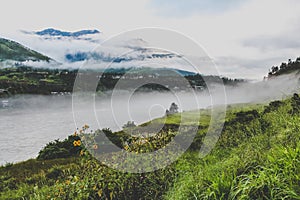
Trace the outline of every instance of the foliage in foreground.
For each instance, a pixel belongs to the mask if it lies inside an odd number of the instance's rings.
[[[279,103],[271,103],[260,112],[255,111],[239,112],[235,114],[235,118],[227,121],[218,145],[210,155],[201,160],[196,153],[189,153],[185,158],[180,160],[176,167],[177,170],[184,171],[171,189],[167,192],[166,199],[300,199],[300,122],[298,109],[300,106],[298,95],[294,95],[293,99]]]
[[[81,144],[80,137],[75,134],[68,137],[68,138],[62,141],[56,140],[53,142],[49,142],[39,153],[37,160],[47,160],[59,158],[67,158],[79,155],[81,150],[83,149]]]
[[[0,168],[0,199],[55,199],[300,199],[300,118],[299,113],[300,103],[298,95],[294,95],[290,100],[272,102],[267,106],[246,107],[233,107],[229,109],[224,129],[217,145],[211,153],[204,158],[200,158],[197,150],[205,133],[209,119],[201,122],[201,129],[191,148],[177,161],[167,168],[150,173],[134,174],[119,172],[109,168],[95,160],[84,148],[77,154],[70,158],[65,159],[31,160],[10,166]],[[175,131],[179,115],[171,115],[166,118],[169,131],[162,129],[159,140],[169,136]],[[137,142],[133,139],[134,148],[128,148],[124,145],[124,150],[134,151],[138,153],[145,148],[149,152],[153,146],[143,144],[140,148]],[[114,138],[122,147],[122,133],[118,132]],[[166,145],[154,139],[152,143],[158,145]],[[74,142],[68,145],[79,147]],[[113,134],[109,133],[113,139]]]

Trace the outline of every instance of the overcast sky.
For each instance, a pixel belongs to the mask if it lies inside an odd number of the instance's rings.
[[[41,30],[45,28],[52,27],[63,30],[74,31],[82,29],[99,29],[106,38],[128,30],[144,27],[160,27],[175,30],[193,39],[205,48],[208,53],[216,62],[222,74],[232,77],[240,77],[254,79],[261,79],[272,65],[278,65],[289,58],[295,59],[300,53],[300,0],[294,0],[184,0],[111,0],[107,1],[97,0],[75,1],[65,0],[61,1],[55,0],[48,1],[36,0],[2,0],[0,16],[1,26],[0,36],[13,39],[17,38],[18,30]]]

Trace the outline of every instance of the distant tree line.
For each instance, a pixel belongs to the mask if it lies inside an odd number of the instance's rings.
[[[108,72],[86,71],[87,75],[93,77],[97,76],[99,79],[97,91],[106,91],[113,90],[120,79],[122,79],[122,83],[120,89],[128,90],[140,83],[148,82],[148,84],[144,84],[138,91],[163,91],[178,90],[180,91],[190,89],[203,90],[207,89],[206,83],[218,83],[222,82],[226,85],[231,85],[233,86],[245,81],[240,79],[232,79],[224,77],[214,76],[206,76],[198,74],[185,76],[183,79],[179,79],[169,74],[162,74],[146,72],[136,73],[126,73],[126,70],[109,70]],[[71,93],[73,90],[73,86],[79,70],[63,69],[37,68],[26,66],[17,66],[19,67],[6,68],[0,69],[0,89],[5,90],[12,94],[41,94],[64,93]],[[159,79],[163,79],[168,85],[155,84]]]
[[[275,76],[281,75],[283,74],[287,74],[292,72],[299,71],[300,69],[300,57],[299,57],[294,61],[293,62],[290,58],[287,63],[284,63],[284,62],[279,66],[272,66],[270,70],[269,71],[268,76],[269,78]]]

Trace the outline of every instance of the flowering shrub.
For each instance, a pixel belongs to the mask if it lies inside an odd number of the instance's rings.
[[[69,137],[62,141],[58,140],[56,140],[53,142],[49,142],[39,153],[37,159],[40,160],[46,160],[60,158],[66,158],[79,155],[84,148],[78,133],[77,134],[77,130],[74,134],[69,136]],[[83,132],[89,128],[87,124],[78,132]]]

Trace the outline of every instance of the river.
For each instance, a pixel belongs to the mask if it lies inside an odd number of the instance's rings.
[[[208,94],[204,92],[195,94],[194,93],[180,92],[175,94],[155,92],[127,94],[125,91],[117,92],[113,95],[107,95],[93,96],[84,94],[73,99],[73,104],[71,95],[52,96],[24,95],[11,98],[4,102],[6,107],[0,109],[0,165],[10,162],[16,162],[36,157],[38,153],[47,143],[56,139],[63,139],[85,124],[88,124],[92,130],[104,128],[109,128],[114,131],[122,129],[122,125],[129,121],[134,121],[138,124],[149,121],[152,119],[164,116],[166,111],[173,101],[179,105],[179,111],[185,111],[205,108],[211,105],[218,105],[242,103],[266,103],[272,100],[287,98],[290,95],[299,90],[299,80],[293,76],[283,76],[279,78],[265,82],[263,82],[245,84],[239,87],[232,87],[226,88],[226,98],[222,94],[224,91],[223,87],[217,87]],[[215,98],[210,98],[212,93]]]
[[[72,95],[54,96],[26,95],[15,97],[8,99],[9,106],[0,109],[0,165],[13,162],[13,163],[37,157],[38,153],[47,143],[56,139],[63,139],[85,124],[88,124],[92,130],[100,128],[109,128],[115,131],[120,130],[127,121],[134,121],[138,124],[149,121],[151,119],[164,116],[166,110],[173,101],[179,104],[179,109],[195,109],[198,105],[191,103],[186,103],[187,106],[183,107],[176,96],[170,94],[152,93],[132,95],[129,99],[119,95],[115,96],[112,101],[110,97],[97,97],[95,101],[95,105],[91,106],[90,98],[84,98],[72,106]],[[188,101],[191,95],[180,95]]]

